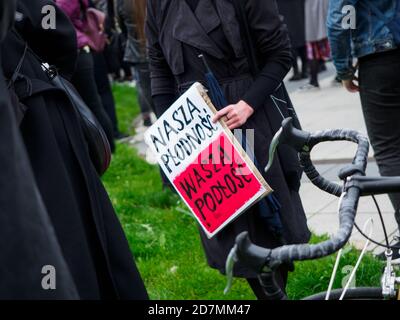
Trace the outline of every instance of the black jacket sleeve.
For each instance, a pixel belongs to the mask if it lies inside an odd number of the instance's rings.
[[[50,0],[18,0],[17,5],[17,11],[22,13],[22,20],[16,22],[16,29],[28,43],[30,47],[41,59],[50,64],[55,65],[63,76],[70,78],[74,71],[78,52],[76,34],[73,26],[68,17],[64,14],[62,10],[57,7],[54,1]],[[45,14],[42,13],[42,9],[48,5],[55,7],[56,17],[56,29],[47,29],[43,28],[42,23]]]
[[[5,1],[1,1],[0,4],[0,42],[3,40],[8,30],[12,25],[15,16],[16,2],[15,0],[9,0]]]
[[[159,41],[159,30],[157,20],[157,9],[155,4],[158,1],[150,1],[147,2],[146,36],[148,43],[148,54],[151,77],[152,97],[153,95],[155,107],[159,112],[164,111],[171,105],[166,105],[166,104],[174,101],[176,97],[176,92],[175,79],[162,51]],[[157,96],[162,96],[162,98],[157,98]]]
[[[275,0],[247,0],[245,6],[252,35],[254,36],[253,40],[256,51],[260,57],[261,69],[254,83],[243,99],[251,106],[256,109],[262,106],[269,95],[273,93],[280,84],[292,66],[292,59],[291,47],[288,32],[279,15],[277,5]]]

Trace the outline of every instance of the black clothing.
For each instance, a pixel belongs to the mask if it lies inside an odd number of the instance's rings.
[[[192,10],[192,12],[193,10],[194,12],[197,7],[199,0],[186,0],[188,4]]]
[[[148,42],[153,94],[157,113],[162,114],[170,105],[170,101],[196,81],[206,84],[204,77],[206,71],[202,62],[197,55],[204,54],[211,68],[215,74],[229,103],[236,103],[243,98],[256,110],[241,129],[254,129],[255,155],[260,167],[264,167],[267,162],[268,148],[273,136],[280,126],[282,118],[269,96],[276,88],[290,68],[292,63],[290,43],[286,31],[279,18],[275,1],[253,0],[246,1],[246,8],[260,59],[262,73],[255,81],[250,74],[249,65],[245,56],[234,7],[230,0],[201,0],[193,12],[186,1],[172,0],[148,0],[148,16],[146,29]],[[289,243],[307,242],[310,234],[307,228],[305,215],[298,192],[301,172],[296,153],[281,145],[278,158],[269,174],[264,176],[273,189],[281,205],[281,219],[283,223],[285,236]],[[258,213],[257,206],[254,206],[209,241],[201,230],[201,237],[209,265],[224,273],[226,259],[237,235],[243,231],[248,231],[253,242],[265,247],[273,247],[278,245],[276,239],[268,232],[264,222]],[[256,274],[237,263],[234,272],[235,276],[254,278]],[[283,103],[280,107],[285,116],[289,116],[287,109]],[[282,93],[290,105],[290,101],[285,89],[281,87]],[[226,44],[224,48],[220,48],[222,43]],[[169,102],[162,106],[163,101]]]
[[[359,59],[359,70],[360,92],[362,107],[369,137],[374,150],[377,163],[382,176],[400,176],[400,128],[399,124],[400,114],[400,49],[367,56]],[[396,211],[396,220],[400,226],[400,193],[390,195],[391,201]]]
[[[0,5],[0,43],[4,39],[8,31],[11,27],[14,21],[15,12],[16,6],[16,0],[10,0],[8,1],[3,1]]]
[[[62,91],[52,91],[42,95],[32,96],[23,100],[28,110],[20,127],[38,188],[54,228],[57,239],[81,299],[147,299],[147,294],[136,267],[123,231],[104,188],[90,159],[79,120],[70,102]],[[69,52],[77,52],[75,31],[68,18],[56,7],[57,30],[46,30],[41,27],[42,11],[43,6],[54,4],[49,0],[18,0],[18,10],[23,14],[23,20],[16,24],[16,28],[35,52],[40,52],[41,59],[55,63],[61,73],[75,63],[74,55],[64,56]],[[3,67],[6,78],[10,79],[24,50],[25,43],[13,33],[9,33],[2,48]],[[20,72],[21,85],[33,83],[35,79],[49,81],[37,59],[28,51]]]
[[[234,39],[233,34],[238,35],[240,31],[237,25],[233,26],[233,21],[226,20],[226,25],[221,27],[219,21],[224,14],[222,8],[231,1],[226,0],[213,4],[208,0],[199,2],[194,13],[184,0],[179,5],[179,12],[182,16],[189,15],[197,27],[208,31],[208,38],[204,39],[199,35],[197,39],[189,39],[189,33],[176,34],[177,38],[186,37],[181,41],[187,40],[187,44],[191,44],[195,50],[185,50],[185,45],[183,48],[186,61],[199,60],[198,55],[208,48],[208,53],[216,58],[225,60],[222,67],[218,60],[209,62],[211,68],[216,74],[217,79],[221,80],[233,77],[238,74],[244,74],[249,73],[248,64],[243,60],[244,52],[239,43],[241,38]],[[264,54],[260,58],[263,66],[255,82],[241,98],[255,109],[262,107],[266,99],[279,85],[287,73],[287,66],[292,64],[292,56],[290,51],[283,54],[275,54],[280,45],[279,41],[285,41],[289,47],[288,37],[282,26],[278,28],[279,36],[273,39],[274,34],[266,34],[266,32],[280,24],[279,18],[276,14],[276,8],[272,4],[271,11],[275,10],[275,16],[268,22],[254,30],[261,51],[270,51],[272,58],[267,58]],[[176,91],[172,74],[163,74],[160,78],[154,81],[153,95],[166,94],[175,95],[167,100],[176,98]],[[184,67],[182,61],[177,61],[178,57],[171,57],[173,60],[172,73],[177,76],[177,83],[184,83],[190,82],[180,70]],[[258,11],[248,1],[247,8],[255,21],[263,23],[265,11]],[[192,71],[196,79],[204,79],[204,66],[199,63],[199,68]],[[209,21],[202,18],[196,18],[207,14]],[[182,29],[189,30],[189,25],[182,25]],[[173,51],[180,48],[181,44],[177,44]],[[162,92],[157,88],[158,84],[163,87]],[[218,4],[219,10],[213,8]],[[260,37],[268,35],[266,39]],[[169,82],[164,84],[160,81]],[[173,53],[180,55],[177,51]]]
[[[153,100],[151,94],[151,86],[149,66],[147,62],[135,65],[135,74],[137,86],[138,99],[141,111],[144,116],[150,116],[150,113],[154,110],[153,104]]]
[[[279,12],[283,17],[283,21],[287,26],[291,42],[293,48],[299,48],[305,46],[306,42],[305,35],[305,0],[277,0]]]
[[[96,84],[94,64],[94,60],[91,52],[86,52],[83,50],[79,51],[76,68],[71,80],[72,83],[81,96],[83,100],[87,105],[96,117],[103,128],[109,141],[112,151],[115,150],[113,126],[111,121],[105,110]]]
[[[102,104],[112,124],[113,134],[115,138],[120,135],[118,127],[118,121],[117,119],[115,101],[113,95],[112,90],[108,76],[107,62],[105,61],[104,53],[93,53],[94,69],[95,74],[95,78],[97,89],[101,99]]]
[[[135,2],[130,0],[115,0],[116,2],[119,23],[125,31],[126,41],[123,54],[123,61],[132,65],[143,64],[148,62],[146,50],[144,45],[139,38],[137,30],[137,23],[135,19],[136,12]]]
[[[23,142],[19,132],[11,103],[1,67],[2,60],[0,51],[0,166],[1,170],[0,179],[0,273],[0,300],[51,299],[78,299],[79,297],[70,273],[63,257],[51,223],[37,188]],[[9,0],[0,2],[0,43],[14,20],[16,1]],[[55,268],[56,274],[56,290],[43,290],[42,281],[45,276],[42,272],[44,266],[51,266]]]

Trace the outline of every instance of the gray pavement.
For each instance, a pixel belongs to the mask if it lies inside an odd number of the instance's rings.
[[[349,128],[366,133],[360,102],[358,94],[352,94],[332,83],[335,76],[333,64],[328,63],[326,72],[320,73],[320,90],[306,91],[300,91],[299,87],[307,83],[307,79],[296,83],[286,81],[287,87],[304,129],[308,131],[313,131],[331,128]],[[307,215],[309,227],[315,233],[319,235],[325,234],[332,235],[337,231],[339,221],[337,211],[338,199],[319,190],[311,184],[305,176],[302,181],[301,196]],[[312,154],[312,158],[315,162],[318,170],[330,180],[338,181],[337,174],[341,167],[351,162],[356,149],[354,144],[344,142],[337,142],[323,144],[315,148]],[[373,238],[381,242],[384,240],[383,232],[375,206],[370,197],[361,199],[356,220],[361,228],[371,216],[374,222]],[[143,141],[143,134],[145,130],[139,117],[134,123],[137,135],[127,140],[148,162],[155,163],[154,157],[149,151]],[[391,235],[396,234],[396,225],[393,213],[393,208],[387,196],[377,196],[377,198],[385,219],[386,226]],[[365,240],[358,232],[354,231],[350,242],[358,248],[364,247]],[[367,175],[379,175],[378,169],[373,159],[373,153],[371,149]],[[378,253],[383,251],[372,244],[369,249]]]

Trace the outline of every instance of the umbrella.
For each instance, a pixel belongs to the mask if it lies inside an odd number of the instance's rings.
[[[220,110],[227,106],[228,104],[223,92],[215,76],[211,70],[203,54],[198,55],[202,60],[206,69],[205,77],[210,97],[215,107],[219,110]]]

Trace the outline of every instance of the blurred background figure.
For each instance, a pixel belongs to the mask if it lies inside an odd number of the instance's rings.
[[[77,62],[76,69],[71,80],[73,84],[85,102],[94,114],[102,126],[110,143],[112,151],[115,150],[113,126],[109,116],[106,112],[101,99],[96,82],[94,66],[94,60],[93,56],[94,50],[90,46],[90,42],[88,36],[84,33],[87,27],[86,12],[89,7],[89,0],[56,0],[57,5],[61,8],[70,19],[74,26],[76,32],[79,52]]]
[[[285,25],[287,25],[291,41],[294,60],[293,65],[293,75],[288,81],[296,81],[308,78],[308,64],[305,34],[305,0],[277,0],[280,14],[283,16]],[[301,62],[301,72],[300,70],[298,62],[299,58]]]
[[[126,81],[132,82],[136,86],[139,106],[140,106],[144,127],[151,127],[151,114],[154,109],[151,95],[150,80],[150,75],[146,47],[146,41],[144,31],[144,27],[146,16],[146,0],[94,0],[95,7],[107,14],[107,18],[105,28],[109,40],[104,53],[109,75],[110,75],[113,81],[121,82]],[[113,113],[110,119],[114,119]],[[116,122],[114,122],[114,128],[116,128]],[[124,137],[124,135],[118,135]]]
[[[110,50],[110,48],[115,31],[111,28],[114,17],[113,14],[113,1],[109,0],[94,0],[93,3],[94,7],[102,12],[106,15],[106,20],[104,28],[108,39],[107,44],[104,51],[100,52],[93,52],[94,70],[96,83],[104,109],[111,120],[114,138],[118,140],[127,137],[126,133],[122,133],[119,131],[115,100],[113,96],[111,84],[109,80],[109,73],[116,73],[112,70],[110,71],[109,63],[107,62],[113,50]],[[118,52],[112,60],[118,60]],[[117,69],[120,69],[119,62]],[[109,9],[111,4],[111,10]]]
[[[96,0],[103,9],[102,10],[107,11],[107,15],[106,32],[109,39],[109,43],[105,51],[105,55],[108,67],[109,75],[110,73],[113,82],[131,82],[134,80],[133,71],[131,67],[124,59],[128,36],[128,31],[124,23],[121,19],[121,15],[124,16],[124,0]]]
[[[329,0],[305,0],[305,28],[307,47],[307,56],[309,61],[310,79],[309,83],[301,88],[302,90],[319,89],[318,73],[325,69],[325,61],[330,60],[330,49],[327,34],[327,27],[326,27],[329,3]]]
[[[154,109],[151,93],[151,87],[149,66],[146,48],[145,28],[146,12],[146,0],[113,0],[118,2],[118,13],[120,21],[127,33],[127,40],[123,60],[134,68],[138,100],[142,115],[143,121],[143,125],[147,127],[151,126],[151,113]]]

